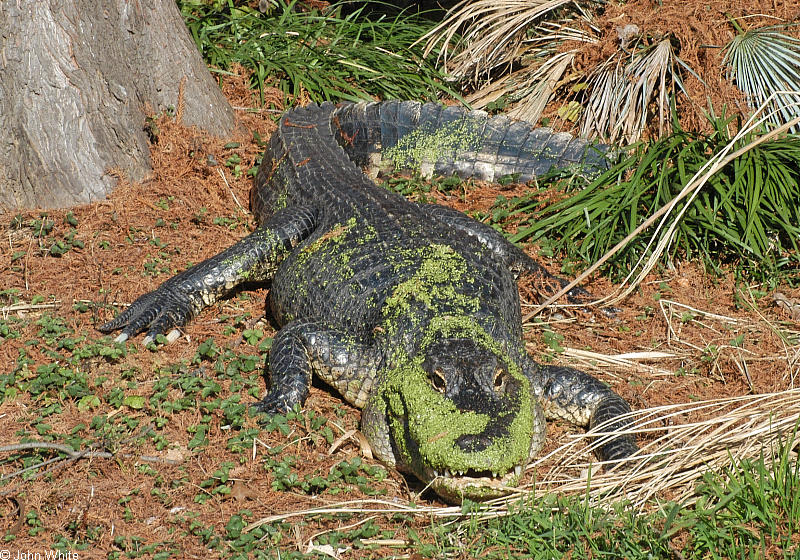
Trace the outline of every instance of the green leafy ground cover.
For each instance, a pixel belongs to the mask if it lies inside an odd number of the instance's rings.
[[[180,558],[190,550],[208,549],[214,556],[282,558],[325,557],[331,549],[346,557],[406,557],[554,558],[558,557],[691,558],[796,558],[800,548],[800,483],[794,434],[778,448],[762,450],[779,458],[767,467],[762,457],[733,464],[724,471],[706,473],[696,488],[696,502],[689,507],[663,500],[642,513],[625,509],[623,502],[609,509],[593,506],[582,496],[531,495],[509,505],[508,516],[469,502],[440,522],[414,512],[414,504],[424,509],[428,499],[414,500],[403,513],[375,514],[371,501],[405,494],[385,468],[350,452],[324,457],[326,449],[356,424],[351,412],[327,396],[304,411],[276,417],[260,427],[248,417],[246,405],[262,393],[261,364],[272,339],[261,328],[247,328],[247,313],[219,316],[223,344],[212,337],[192,346],[195,352],[185,360],[161,355],[171,348],[151,344],[146,350],[134,343],[118,344],[85,328],[77,330],[70,325],[74,317],[92,314],[91,305],[77,303],[72,318],[46,311],[0,321],[0,332],[5,342],[21,341],[15,363],[0,379],[3,416],[13,415],[13,431],[3,427],[4,441],[21,443],[19,450],[3,449],[4,490],[16,490],[6,501],[24,505],[24,516],[16,521],[9,503],[5,509],[6,546],[41,546],[65,552],[106,552],[108,558]],[[328,512],[266,521],[261,492],[281,499],[275,513],[329,505]],[[100,507],[63,488],[71,484],[86,491],[88,483],[111,502],[102,506],[106,520],[91,513]],[[158,513],[158,539],[140,516],[142,510]],[[65,505],[82,508],[59,526],[52,525]],[[298,531],[314,533],[306,550],[296,550]],[[2,295],[10,305],[21,304],[12,290]],[[53,447],[25,448],[23,444],[35,442]],[[154,369],[142,371],[144,363],[156,363]]]

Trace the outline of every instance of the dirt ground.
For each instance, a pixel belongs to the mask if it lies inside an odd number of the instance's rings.
[[[282,108],[277,94],[260,110],[238,110],[241,127],[231,138],[216,139],[163,118],[158,121],[157,141],[152,145],[153,177],[133,185],[121,177],[119,186],[107,200],[67,210],[46,212],[55,225],[51,235],[42,237],[30,225],[41,217],[38,211],[0,215],[0,287],[3,318],[11,316],[32,320],[20,337],[0,340],[0,373],[8,374],[24,347],[36,365],[52,362],[56,358],[27,342],[37,337],[36,319],[44,313],[61,316],[75,332],[100,337],[94,326],[114,316],[109,304],[123,305],[156,287],[174,271],[211,256],[243,237],[253,225],[247,210],[251,179],[246,172],[236,176],[236,164],[245,172],[257,160]],[[703,399],[779,391],[795,386],[800,369],[800,347],[797,342],[800,319],[791,304],[800,299],[800,289],[781,288],[785,301],[757,286],[736,286],[731,275],[714,278],[689,262],[651,276],[625,303],[613,319],[599,313],[549,311],[542,317],[547,328],[562,336],[560,346],[609,356],[657,350],[672,356],[638,360],[634,366],[608,368],[555,350],[542,325],[528,327],[526,337],[531,354],[582,367],[610,384],[637,408]],[[80,557],[104,557],[107,550],[122,550],[118,537],[136,535],[145,543],[168,543],[186,557],[205,556],[211,544],[201,536],[202,528],[211,527],[222,533],[230,517],[245,508],[254,520],[343,501],[341,497],[276,491],[262,465],[263,453],[254,446],[254,457],[244,463],[226,447],[228,435],[221,421],[212,420],[208,446],[197,452],[186,448],[187,426],[197,423],[200,411],[185,411],[161,429],[165,439],[173,443],[169,450],[156,450],[151,444],[122,446],[117,457],[62,461],[40,478],[17,477],[0,489],[1,529],[16,535],[14,545],[22,550],[50,549],[55,535],[80,541],[92,527],[101,534]],[[106,375],[138,382],[146,393],[153,369],[192,358],[199,342],[213,336],[220,348],[242,345],[242,331],[264,317],[265,288],[259,288],[246,300],[232,298],[207,310],[185,327],[179,340],[153,354],[141,349],[141,336],[128,343],[133,350]],[[296,443],[297,473],[327,471],[344,459],[363,456],[356,437],[346,438],[334,449],[309,437]],[[18,443],[21,428],[32,429],[31,412],[42,408],[42,401],[25,394],[0,404],[0,443]],[[442,202],[463,210],[488,208],[500,193],[508,198],[525,187],[482,185],[434,195]],[[339,420],[344,434],[358,426],[359,413],[322,386],[314,386],[306,408]],[[444,506],[415,482],[389,471],[382,503]],[[281,547],[304,551],[317,534],[371,517],[366,514],[346,522],[331,518],[308,518]],[[66,401],[62,412],[47,418],[53,432],[67,434],[99,415],[112,416],[120,412],[107,407],[87,412]],[[235,461],[233,492],[195,504],[197,486],[226,461]],[[223,89],[235,107],[255,107],[258,103],[241,77],[227,80]],[[190,484],[173,488],[144,473],[136,456],[151,455],[170,460],[154,465],[165,480],[188,479]],[[400,521],[378,516],[377,522],[400,533],[428,525],[428,519],[406,518]],[[73,230],[78,245],[55,257],[46,241]],[[36,511],[44,530],[33,536],[23,528],[20,512]],[[226,335],[222,315],[250,314],[244,326]],[[600,297],[615,290],[608,281],[599,277],[585,287]],[[527,310],[534,302],[536,289],[524,277],[520,285]],[[0,456],[0,473],[7,475],[29,465],[6,459]],[[282,445],[286,438],[275,432],[259,435],[264,446]],[[398,553],[398,549],[377,547],[369,553],[376,558]],[[550,446],[568,429],[558,425],[549,431]],[[91,313],[75,311],[75,302],[90,302]],[[345,499],[370,500],[356,490]],[[558,261],[539,259],[556,272]],[[152,266],[165,268],[162,274],[152,275]],[[8,290],[15,289],[18,301],[12,303]],[[221,379],[223,395],[232,389]],[[77,225],[68,224],[70,211]],[[167,499],[153,498],[166,491]]]

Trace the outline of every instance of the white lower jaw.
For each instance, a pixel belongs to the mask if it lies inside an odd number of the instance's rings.
[[[457,471],[427,469],[425,480],[429,481],[429,486],[439,495],[449,501],[459,502],[464,498],[476,500],[484,500],[506,495],[514,490],[524,470],[523,466],[516,466],[512,471],[499,476],[493,476],[477,477],[465,476]]]

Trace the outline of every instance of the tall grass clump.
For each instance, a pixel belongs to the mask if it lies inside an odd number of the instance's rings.
[[[302,11],[296,2],[272,1],[266,13],[246,6],[234,6],[228,2],[206,2],[199,0],[179,0],[178,4],[189,30],[211,70],[224,74],[235,62],[252,71],[253,85],[263,92],[264,85],[280,87],[286,98],[307,98],[313,101],[370,99],[374,96],[388,98],[430,99],[442,92],[457,96],[445,86],[433,64],[422,59],[422,47],[411,47],[412,43],[436,25],[417,13],[403,12],[392,14],[388,4],[386,12],[380,11],[381,3],[364,3],[354,10],[352,2],[347,3],[349,12],[345,12],[342,2],[323,10]]]
[[[712,174],[694,197],[679,200],[671,213],[674,222],[667,250],[661,255],[661,264],[667,264],[670,260],[700,258],[711,270],[730,262],[750,276],[775,283],[781,278],[798,281],[800,218],[800,137],[786,134],[751,147]],[[675,199],[687,183],[703,169],[711,156],[729,147],[732,137],[729,131],[731,120],[723,117],[709,117],[714,133],[701,135],[682,130],[673,118],[674,132],[660,139],[636,144],[626,151],[615,165],[587,185],[582,178],[551,178],[549,185],[557,191],[567,185],[565,196],[549,206],[531,205],[521,208],[517,212],[532,212],[529,222],[521,227],[511,240],[544,241],[555,249],[565,251],[569,258],[595,263],[655,212]],[[654,250],[648,234],[640,234],[609,260],[613,277],[623,277]],[[731,151],[750,144],[756,137],[755,132],[738,137]]]
[[[792,448],[796,441],[794,432],[777,451],[776,461],[767,467],[763,456],[755,460],[745,460],[726,469],[724,473],[708,473],[698,488],[700,498],[696,504],[693,518],[694,548],[706,558],[731,558],[742,557],[745,551],[753,558],[797,558],[800,551],[798,536],[800,532],[800,465],[797,461],[797,450]]]

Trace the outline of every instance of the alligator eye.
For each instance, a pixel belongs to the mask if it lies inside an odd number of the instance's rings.
[[[439,392],[443,394],[445,393],[446,386],[446,382],[444,374],[442,370],[437,368],[433,372],[430,377],[432,386]]]
[[[497,393],[503,393],[505,388],[506,382],[506,377],[504,368],[498,367],[495,372],[493,382],[494,391]]]

